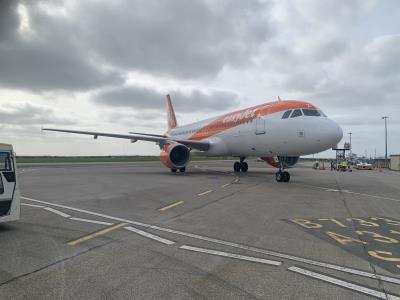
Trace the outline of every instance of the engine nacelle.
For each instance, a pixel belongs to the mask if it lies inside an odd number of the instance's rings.
[[[167,167],[173,169],[178,169],[186,167],[190,160],[190,149],[184,145],[180,144],[170,144],[165,146],[164,147],[160,154],[160,158],[162,163]]]
[[[261,158],[265,161],[272,166],[276,168],[280,168],[281,165],[284,168],[290,168],[292,167],[298,162],[299,158],[300,157],[286,156],[280,156],[276,157],[267,157]]]

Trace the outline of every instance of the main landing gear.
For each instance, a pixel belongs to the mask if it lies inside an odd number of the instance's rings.
[[[244,173],[248,171],[248,165],[245,161],[244,163],[245,157],[241,157],[240,160],[240,162],[235,162],[233,166],[235,172],[242,172]]]
[[[179,169],[171,168],[171,172],[176,173],[178,169],[181,173],[184,173],[186,171],[186,167],[183,167]]]

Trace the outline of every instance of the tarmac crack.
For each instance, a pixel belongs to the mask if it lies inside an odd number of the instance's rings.
[[[72,256],[67,257],[46,265],[30,272],[25,273],[14,277],[10,279],[0,283],[0,287],[1,287],[8,284],[18,280],[24,278],[52,267],[78,257],[88,253],[96,249],[98,249],[107,245],[114,242],[114,240],[102,244],[94,247],[92,247],[82,252],[80,252]]]

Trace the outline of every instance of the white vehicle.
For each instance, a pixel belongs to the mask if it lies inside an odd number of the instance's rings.
[[[371,164],[367,162],[360,162],[356,164],[356,169],[361,170],[372,170],[372,164]]]
[[[0,222],[5,222],[18,220],[20,215],[20,196],[17,179],[16,168],[15,155],[12,146],[13,145],[3,144],[0,143]]]

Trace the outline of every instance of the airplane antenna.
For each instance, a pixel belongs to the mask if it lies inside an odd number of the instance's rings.
[[[279,95],[278,97],[278,101],[282,101]]]

